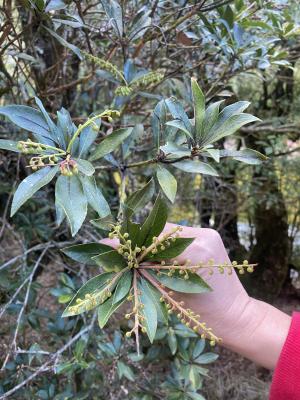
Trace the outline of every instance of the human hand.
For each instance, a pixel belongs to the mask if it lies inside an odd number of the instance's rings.
[[[211,292],[200,294],[175,293],[176,298],[185,303],[185,307],[192,309],[195,313],[200,314],[200,320],[213,330],[214,334],[221,338],[224,346],[270,369],[274,368],[287,335],[290,323],[290,317],[268,304],[256,300],[248,296],[235,271],[230,275],[225,272],[221,274],[216,270],[211,276],[208,269],[200,268],[198,272],[212,288]],[[220,235],[214,229],[188,227],[184,226],[180,234],[181,237],[191,237],[195,239],[191,245],[176,259],[181,265],[189,258],[192,265],[201,262],[205,264],[213,259],[215,264],[231,263]],[[117,248],[119,242],[115,239],[104,239],[103,242]],[[171,230],[177,225],[167,223],[162,234]]]

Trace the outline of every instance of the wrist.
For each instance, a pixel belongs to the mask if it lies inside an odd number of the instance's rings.
[[[277,363],[280,354],[288,333],[291,321],[291,317],[272,306],[263,302],[250,298],[239,316],[232,321],[232,331],[230,336],[224,338],[224,346],[261,365],[269,369],[274,369]]]

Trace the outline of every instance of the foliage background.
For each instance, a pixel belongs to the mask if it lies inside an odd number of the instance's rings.
[[[171,221],[204,226],[212,226],[220,232],[232,259],[249,259],[261,266],[244,281],[250,293],[288,309],[298,294],[300,206],[299,185],[299,66],[299,7],[294,0],[176,1],[60,1],[4,1],[0,8],[1,27],[0,40],[0,104],[26,104],[34,107],[34,96],[39,96],[51,116],[62,106],[68,109],[76,123],[84,121],[90,114],[100,112],[113,104],[122,109],[123,119],[116,122],[104,122],[100,134],[107,134],[113,127],[136,126],[136,140],[129,145],[128,159],[132,162],[152,156],[151,117],[154,107],[161,98],[174,95],[183,101],[187,110],[191,110],[190,77],[195,76],[206,94],[208,101],[224,100],[227,105],[239,100],[251,100],[251,112],[263,121],[241,129],[236,139],[225,140],[219,144],[229,148],[237,142],[256,149],[269,156],[269,160],[260,166],[247,166],[231,161],[222,162],[219,178],[185,174],[173,169],[178,181],[178,192],[171,216]],[[139,364],[127,355],[134,352],[131,341],[123,342],[119,333],[119,321],[103,331],[96,328],[90,316],[74,321],[60,318],[66,299],[73,290],[95,273],[89,268],[77,265],[65,258],[56,250],[73,241],[66,225],[56,226],[52,185],[41,191],[10,220],[8,213],[13,193],[19,181],[27,175],[26,159],[15,154],[0,151],[1,268],[0,294],[1,310],[1,394],[38,372],[30,384],[13,393],[10,398],[64,399],[69,398],[144,398],[187,398],[177,396],[184,375],[175,370],[181,353],[174,353],[174,334],[162,335],[153,348],[145,346],[145,359]],[[233,357],[223,354],[202,387],[201,373],[192,384],[193,390],[209,399],[266,399],[268,374],[255,370],[237,357],[230,361],[241,372],[235,375],[222,367],[222,357]],[[116,95],[115,90],[120,84],[111,74],[83,58],[84,51],[108,61],[128,74],[144,70],[162,72],[165,78],[126,97]],[[121,182],[125,180],[131,191],[139,187],[152,173],[151,168],[113,169],[105,164],[97,169],[97,179],[113,210],[117,208]],[[7,120],[1,117],[0,138],[21,140],[25,136]],[[103,234],[86,222],[75,241],[99,240]],[[176,386],[175,395],[166,384],[167,379]],[[248,380],[248,371],[256,377]],[[79,340],[70,341],[80,332]]]

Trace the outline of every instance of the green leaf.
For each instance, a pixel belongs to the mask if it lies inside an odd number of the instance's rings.
[[[96,262],[96,263],[107,271],[109,272],[114,271],[118,271],[127,266],[127,263],[123,256],[119,254],[116,250],[112,250],[105,252],[91,258]]]
[[[101,123],[101,119],[94,121],[94,125],[92,126],[87,126],[81,133],[79,137],[79,152],[78,157],[81,158],[85,158],[91,146],[94,142],[97,137],[98,133],[93,130],[93,129],[95,125],[100,127]]]
[[[159,147],[163,129],[167,117],[167,113],[165,101],[164,99],[163,99],[158,102],[153,111],[151,118],[151,123],[152,133],[154,144],[158,149]]]
[[[132,281],[132,271],[129,270],[124,273],[119,280],[113,295],[112,298],[112,303],[113,305],[121,301],[128,294],[131,287]]]
[[[152,243],[152,239],[155,235],[156,238],[162,231],[167,221],[168,213],[168,209],[166,204],[159,194],[156,200],[154,206],[145,221],[141,227],[138,240],[138,246],[148,246]]]
[[[204,117],[203,126],[203,138],[199,141],[199,145],[202,146],[203,141],[206,137],[208,133],[211,129],[213,125],[217,122],[219,114],[219,112],[220,104],[225,100],[222,100],[217,102],[213,103],[206,109]]]
[[[132,28],[129,35],[129,40],[136,40],[141,37],[145,34],[147,29],[151,26],[151,10],[148,10],[148,11],[144,8],[142,8],[134,18],[133,22],[132,23]]]
[[[102,304],[98,306],[98,321],[100,328],[103,328],[106,324],[111,316],[126,300],[126,298],[121,300],[117,303],[113,303],[113,298],[111,297]]]
[[[154,275],[157,280],[170,289],[178,292],[185,293],[203,293],[208,292],[212,290],[208,284],[197,274],[193,273],[189,273],[189,279],[184,279],[184,275],[180,275],[178,271],[176,271],[171,278],[166,274],[158,275]]]
[[[234,19],[234,14],[232,8],[231,9],[230,5],[227,5],[225,9],[225,11],[222,16],[228,24],[230,28],[233,28]]]
[[[192,126],[190,122],[187,114],[186,114],[182,105],[175,97],[172,97],[165,100],[165,104],[166,104],[173,118],[182,122],[185,128],[188,132],[192,132]]]
[[[175,143],[169,142],[167,142],[166,145],[160,147],[160,149],[164,152],[168,159],[173,158],[171,159],[176,158],[187,157],[191,156],[191,151],[188,147],[184,146],[180,146]]]
[[[200,141],[203,134],[203,124],[205,112],[205,97],[195,78],[191,78],[191,85],[193,97],[194,107],[195,129],[195,133],[196,139],[200,139]]]
[[[200,356],[200,355],[203,351],[205,347],[205,339],[198,339],[196,343],[192,353],[193,360],[194,359]]]
[[[156,307],[151,297],[150,297],[143,291],[143,287],[142,282],[144,281],[141,277],[138,283],[138,288],[141,292],[140,296],[140,300],[144,307],[141,311],[142,316],[145,318],[144,323],[144,325],[146,329],[147,334],[151,343],[153,343],[155,336],[157,328],[157,314]]]
[[[169,200],[173,203],[175,199],[177,190],[177,181],[175,177],[165,168],[159,165],[156,174],[159,184],[165,194]]]
[[[117,367],[119,379],[122,379],[123,376],[127,378],[129,380],[133,382],[135,381],[135,376],[131,368],[127,365],[122,362],[123,361],[118,360],[117,363]]]
[[[49,183],[54,177],[59,170],[59,166],[49,167],[51,166],[46,166],[30,175],[23,180],[18,187],[14,195],[11,210],[11,218],[15,214],[18,209],[41,188]]]
[[[170,350],[172,355],[176,355],[175,354],[177,350],[177,339],[174,331],[172,327],[170,327],[168,332],[167,339]]]
[[[196,366],[192,365],[193,366],[190,366],[188,374],[189,380],[191,383],[193,388],[195,389],[199,387],[200,383],[201,377],[198,371]]]
[[[131,194],[126,200],[124,205],[126,214],[129,217],[133,214],[138,212],[146,206],[150,201],[153,196],[154,192],[154,184],[153,179],[150,179],[144,187],[137,191]]]
[[[77,161],[79,171],[82,173],[87,176],[91,176],[95,173],[95,169],[91,163],[89,161],[81,159],[75,159],[76,163]]]
[[[62,317],[77,315],[83,312],[90,310],[103,303],[107,298],[105,291],[108,287],[110,292],[112,291],[114,286],[110,284],[112,278],[116,275],[112,273],[103,273],[92,278],[85,283],[78,291],[72,299],[68,306],[62,315]],[[86,299],[86,295],[90,295],[92,297],[93,301]],[[83,301],[81,302],[77,302],[77,298]]]
[[[176,128],[184,132],[189,138],[193,139],[193,135],[192,132],[188,131],[184,123],[180,120],[174,120],[172,121],[168,121],[165,125],[171,126]]]
[[[237,151],[231,150],[221,150],[220,153],[221,157],[231,157],[236,160],[239,161],[252,165],[258,165],[267,160],[269,158],[268,157],[261,153],[252,149],[245,149]]]
[[[17,146],[18,144],[18,142],[16,141],[7,140],[3,139],[0,139],[0,149],[8,150],[16,152],[20,152],[20,151]]]
[[[51,145],[55,145],[55,143],[51,136],[51,133],[49,129],[48,125],[43,116],[41,112],[33,108],[27,106],[15,105],[9,105],[7,106],[0,107],[0,115],[3,115],[9,118],[13,123],[21,128],[26,130],[32,132],[37,140],[41,143]]]
[[[115,0],[101,0],[101,3],[107,16],[109,20],[109,22],[113,27],[119,38],[123,37],[123,20],[122,9],[119,3]]]
[[[92,265],[98,264],[91,258],[98,255],[115,249],[111,248],[113,247],[100,243],[85,243],[83,244],[75,245],[67,247],[62,249],[62,252],[72,259],[80,263]]]
[[[193,173],[197,173],[209,175],[214,176],[218,176],[218,173],[213,167],[206,163],[196,160],[182,160],[184,161],[180,161],[173,164],[174,166],[175,167],[185,172]]]
[[[38,97],[35,97],[35,101],[37,105],[41,112],[42,113],[51,133],[51,136],[56,143],[62,148],[65,148],[65,141],[63,133],[59,130],[50,117],[44,107],[41,101]]]
[[[72,44],[66,41],[63,37],[59,36],[56,32],[51,29],[44,26],[42,27],[47,31],[63,46],[69,49],[74,53],[75,53],[80,60],[84,59],[83,58],[79,49],[79,48]]]
[[[208,364],[213,362],[217,360],[218,358],[218,354],[212,353],[213,352],[208,352],[201,355],[195,359],[193,361],[200,364]]]
[[[140,224],[132,222],[129,220],[127,220],[126,227],[126,229],[129,235],[131,242],[131,248],[133,248],[140,243]],[[124,227],[125,229],[125,224]]]
[[[220,151],[219,149],[207,148],[205,150],[209,155],[211,157],[217,162],[221,161],[220,160]]]
[[[57,202],[56,200],[55,202],[56,219],[56,225],[59,227],[65,218],[66,216],[63,209],[62,208]]]
[[[93,220],[90,221],[92,225],[99,229],[106,231],[110,231],[111,230],[111,226],[115,224],[116,222],[114,218],[110,213],[109,215],[105,216],[105,217]]]
[[[94,161],[105,156],[106,155],[114,151],[131,133],[133,128],[123,128],[113,132],[109,135],[104,138],[100,144],[98,144],[89,159],[92,161]]]
[[[229,117],[217,130],[213,127],[209,136],[205,141],[204,145],[210,144],[221,139],[222,138],[231,135],[237,131],[243,126],[249,123],[253,122],[260,121],[260,119],[250,114],[244,113],[240,114]]]
[[[201,394],[194,392],[189,392],[191,391],[187,392],[187,394],[189,397],[189,399],[194,400],[206,400]]]
[[[214,127],[216,129],[220,127],[229,117],[243,113],[243,111],[249,107],[250,103],[251,102],[245,101],[239,101],[227,106],[222,110]]]
[[[72,237],[76,234],[82,225],[85,219],[87,212],[87,200],[85,195],[83,191],[81,183],[77,176],[65,177],[67,176],[60,175],[56,183],[55,190],[55,194],[56,200],[65,213],[71,229]]]
[[[150,259],[154,261],[160,261],[174,258],[180,255],[194,240],[194,238],[184,238],[181,237],[177,238],[173,241],[171,241],[169,247],[165,246],[165,250],[159,250],[158,253],[154,254],[148,254],[145,259]]]
[[[165,304],[160,301],[161,295],[159,291],[150,283],[145,279],[144,279],[142,280],[141,281],[141,286],[145,295],[149,297],[152,301],[156,308],[158,320],[166,324],[168,323],[168,311]]]
[[[110,215],[110,209],[108,204],[102,193],[101,189],[97,186],[96,181],[94,177],[84,176],[79,176],[79,178],[82,184],[85,195],[89,204],[99,215],[102,218],[107,216]]]
[[[54,10],[58,10],[66,8],[67,6],[64,1],[60,0],[49,0],[51,1],[47,2],[47,5],[45,9],[45,12],[48,12]]]

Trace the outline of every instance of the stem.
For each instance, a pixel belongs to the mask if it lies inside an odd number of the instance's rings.
[[[134,306],[136,310],[135,315],[135,321],[133,330],[135,334],[136,342],[136,346],[138,355],[140,355],[140,351],[139,332],[139,313],[138,309],[139,303],[138,297],[137,280],[137,272],[134,268],[133,280],[134,296]]]
[[[158,163],[158,160],[156,159],[150,159],[148,160],[139,162],[128,164],[123,166],[124,169],[131,168],[139,167],[147,165],[152,164]]]
[[[252,264],[242,265],[244,264],[230,265],[232,264],[224,265],[220,264],[212,265],[206,264],[208,265],[200,265],[202,264],[196,265],[150,265],[152,264],[147,265],[143,264],[145,265],[140,265],[140,267],[138,268],[145,269],[166,270],[174,269],[177,270],[193,270],[205,268],[209,269],[212,268],[226,268],[230,269],[235,268],[239,268],[243,267],[244,268],[257,266],[259,264]]]
[[[205,323],[202,323],[197,320],[196,316],[193,316],[176,301],[168,294],[168,292],[161,287],[158,281],[157,281],[146,271],[142,269],[141,268],[140,272],[162,295],[173,308],[178,310],[180,314],[184,315],[187,319],[194,323],[194,326],[199,326],[202,330],[203,332],[209,336],[212,341],[220,342],[220,338],[219,338],[215,335],[212,333],[211,328],[207,328]]]
[[[84,129],[88,126],[92,124],[95,120],[99,119],[105,116],[111,116],[109,115],[113,112],[115,113],[119,113],[118,111],[114,110],[107,110],[102,113],[98,115],[88,119],[84,124],[80,125],[74,134],[69,143],[67,149],[67,153],[70,153],[72,146],[75,140],[79,135],[82,131]]]
[[[177,231],[177,229],[175,230],[173,229],[172,231],[168,232],[163,235],[148,247],[143,251],[137,259],[138,264],[139,263],[143,261],[143,260],[146,256],[148,254],[154,249],[156,248],[158,244],[163,242],[171,236]],[[179,226],[178,231],[180,228]]]

